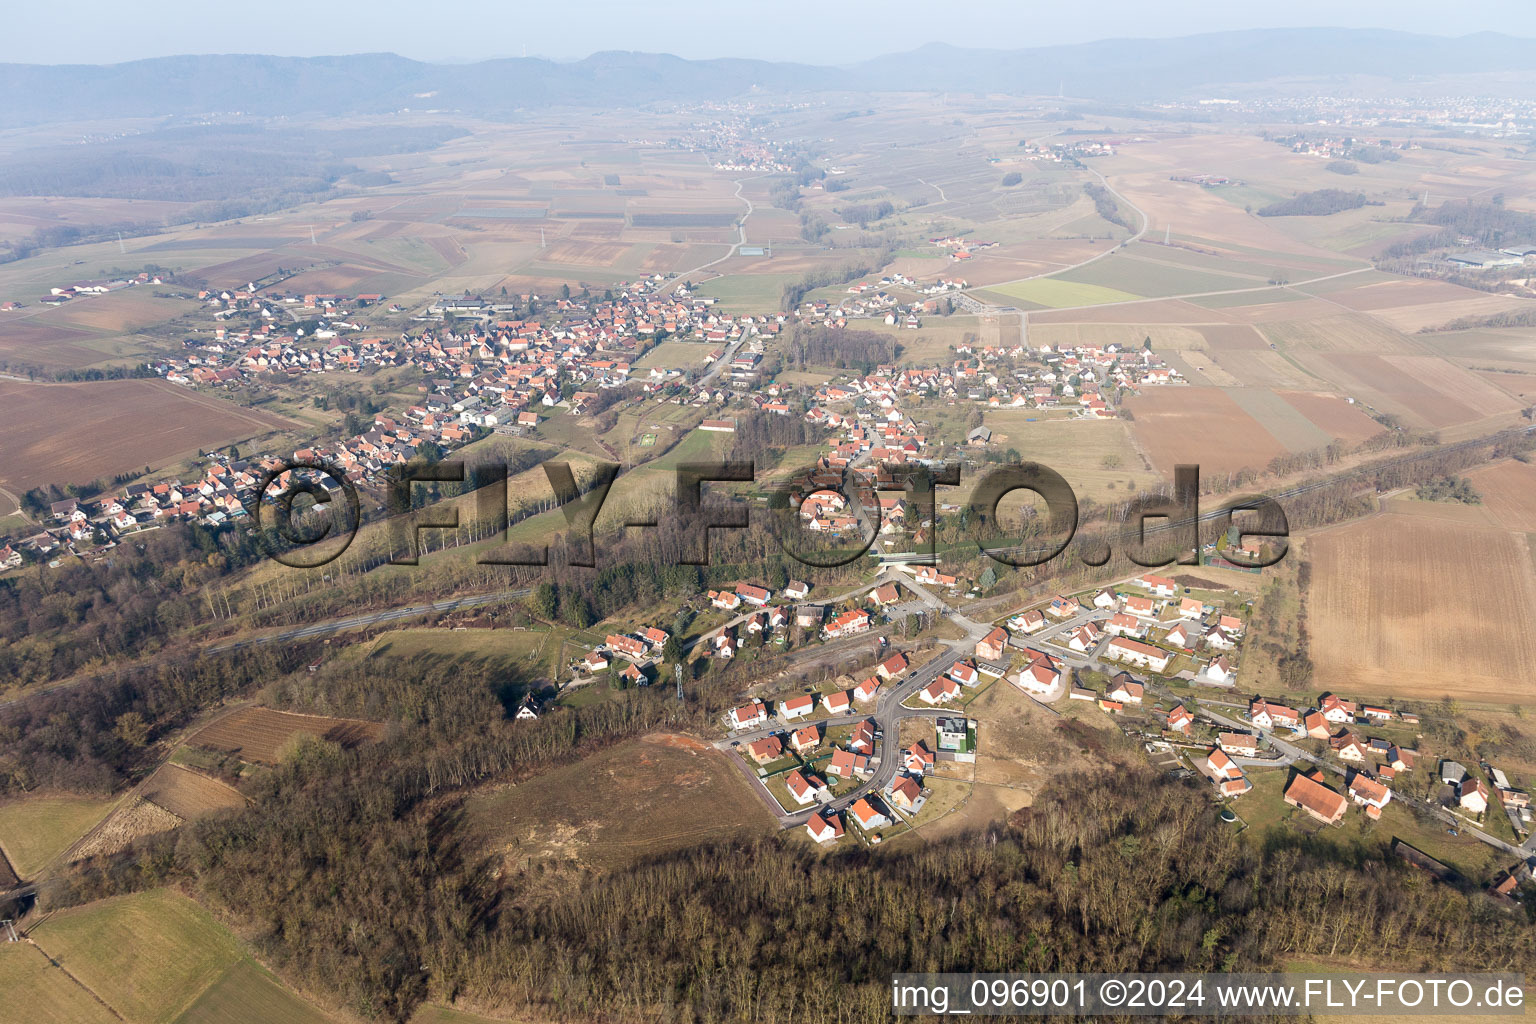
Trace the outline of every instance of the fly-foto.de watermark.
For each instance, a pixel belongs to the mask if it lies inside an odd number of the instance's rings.
[[[784,554],[809,567],[835,567],[867,555],[881,536],[886,514],[879,493],[896,494],[916,512],[909,561],[938,562],[940,525],[946,535],[945,550],[979,551],[1002,564],[1017,567],[1040,565],[1061,555],[1079,537],[1080,503],[1061,473],[1034,461],[987,468],[961,506],[940,505],[939,487],[959,487],[962,473],[958,464],[886,463],[838,472],[817,465],[791,474],[774,473],[778,483],[732,500],[706,500],[706,484],[757,485],[757,470],[751,461],[713,461],[676,464],[668,516],[678,519],[684,541],[678,564],[708,565],[710,531],[747,529],[759,515]],[[1140,496],[1113,510],[1112,521],[1082,538],[1074,554],[1088,565],[1105,565],[1117,546],[1131,562],[1144,567],[1199,563],[1202,527],[1230,540],[1220,556],[1241,569],[1274,565],[1287,553],[1288,521],[1280,503],[1264,494],[1228,498],[1215,510],[1200,510],[1198,466],[1178,465],[1171,493]],[[358,488],[339,467],[314,458],[288,460],[264,473],[246,509],[275,561],[296,568],[318,568],[337,558],[352,544],[363,521]],[[460,509],[450,501],[415,508],[417,494],[431,487],[475,492],[477,521],[501,541],[476,554],[480,565],[548,566],[549,547],[510,541],[509,466],[492,462],[408,463],[389,472],[385,500],[392,537],[392,564],[416,564],[426,533],[460,528]],[[583,490],[570,463],[545,461],[541,466],[566,525],[567,565],[595,567],[598,559],[595,525],[622,468],[614,463],[592,466]],[[830,535],[800,509],[812,494],[838,502],[840,528]],[[656,530],[662,512],[625,516],[620,527]],[[1026,513],[999,515],[1004,500],[1022,491],[1032,495]]]

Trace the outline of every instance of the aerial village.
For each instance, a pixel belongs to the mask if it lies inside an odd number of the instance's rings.
[[[620,286],[600,297],[438,297],[412,318],[423,327],[388,338],[369,333],[369,315],[405,313],[381,295],[300,295],[256,287],[199,294],[212,324],[184,342],[185,352],[153,362],[153,373],[188,388],[260,388],[274,379],[300,383],[309,373],[365,373],[377,368],[414,367],[423,375],[419,402],[406,408],[381,412],[358,434],[282,452],[206,452],[195,474],[55,496],[37,533],[0,539],[0,572],[34,561],[98,555],[126,535],[181,520],[220,526],[247,515],[258,483],[291,459],[335,467],[366,493],[382,500],[386,472],[426,452],[438,456],[491,433],[536,437],[549,416],[594,414],[621,401],[668,403],[711,413],[699,429],[732,431],[734,410],[800,416],[839,435],[821,468],[839,472],[848,464],[933,460],[944,454],[900,408],[904,400],[962,401],[988,408],[1039,408],[1104,420],[1119,415],[1100,392],[1182,382],[1150,349],[958,345],[952,363],[913,369],[887,366],[818,387],[762,379],[767,348],[786,326],[804,322],[840,330],[873,319],[914,327],[940,306],[932,294],[965,286],[963,280],[940,276],[926,285],[898,274],[852,285],[845,302],[809,301],[793,314],[733,315],[681,285],[669,290],[659,274]],[[646,347],[667,338],[710,344],[709,356],[694,370],[633,366]],[[161,280],[143,273],[143,281],[83,282],[53,290],[55,301],[86,301],[99,292]],[[813,502],[812,530],[851,531],[852,520]],[[985,448],[992,431],[979,426],[964,439],[964,446]],[[941,247],[963,247],[965,239],[936,239]],[[888,512],[899,503],[882,498]]]

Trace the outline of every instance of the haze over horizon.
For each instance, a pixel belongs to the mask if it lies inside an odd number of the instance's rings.
[[[691,59],[731,57],[842,65],[939,41],[967,47],[1012,49],[1088,42],[1108,38],[1166,38],[1211,32],[1272,28],[1377,28],[1439,36],[1462,36],[1482,32],[1536,37],[1536,5],[1498,0],[1450,6],[1441,3],[1365,1],[1344,6],[1324,0],[1297,0],[1279,11],[1179,2],[1150,6],[1130,0],[1098,0],[1087,8],[981,0],[968,6],[963,18],[938,18],[932,6],[911,0],[841,5],[831,23],[824,4],[787,0],[768,11],[682,0],[661,11],[603,0],[542,8],[515,9],[478,0],[449,0],[431,6],[431,20],[423,20],[421,7],[394,0],[364,4],[351,0],[322,5],[276,0],[262,8],[260,19],[230,20],[211,45],[207,7],[184,0],[169,0],[148,20],[140,10],[97,0],[76,4],[67,34],[57,32],[57,15],[39,6],[10,11],[11,30],[0,43],[0,62],[37,64],[98,64],[184,54],[253,53],[302,57],[387,51],[421,61],[452,63],[527,55],[566,60],[609,49],[667,53]]]

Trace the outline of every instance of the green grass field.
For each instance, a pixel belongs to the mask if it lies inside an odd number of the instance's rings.
[[[0,1014],[5,1020],[35,1024],[117,1024],[118,1018],[60,969],[52,966],[46,955],[29,943],[0,943]]]
[[[1105,286],[1068,281],[1056,278],[1038,278],[988,287],[989,292],[1052,308],[1087,306],[1140,299],[1140,295]]]
[[[562,628],[474,630],[422,629],[398,630],[381,634],[370,653],[370,658],[435,657],[446,659],[468,659],[494,665],[553,682],[567,674],[562,666],[561,649],[569,631]]]
[[[176,1024],[326,1024],[333,1019],[317,1008],[305,1002],[252,960],[244,959],[234,964],[176,1020]]]
[[[21,800],[0,806],[0,845],[19,876],[25,879],[39,871],[52,859],[66,849],[106,815],[116,800],[84,797],[40,797]]]
[[[783,285],[799,280],[799,274],[733,274],[702,283],[696,288],[697,294],[717,297],[728,309],[748,313],[771,312],[779,310]]]
[[[245,955],[234,936],[196,903],[170,890],[151,890],[61,911],[32,930],[35,942],[84,985],[133,1024],[172,1024]]]

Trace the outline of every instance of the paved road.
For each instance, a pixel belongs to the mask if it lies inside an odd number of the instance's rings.
[[[1292,762],[1304,762],[1343,777],[1347,774],[1346,769],[1282,739],[1272,731],[1257,728],[1252,723],[1227,716],[1203,706],[1199,709],[1199,714],[1216,722],[1241,731],[1252,731],[1269,742]],[[1413,799],[1394,792],[1391,798],[1422,810],[1448,825],[1456,828],[1505,853],[1524,859],[1536,852],[1536,846],[1529,837],[1523,846],[1515,846],[1476,827],[1463,818],[1441,807]]]
[[[873,712],[834,718],[818,724],[843,724],[872,719],[881,735],[874,755],[875,769],[871,776],[850,792],[824,805],[816,804],[798,811],[784,812],[744,759],[735,758],[759,795],[784,828],[802,825],[819,809],[844,810],[862,797],[882,790],[892,782],[900,766],[899,725],[903,719],[947,717],[964,713],[941,709],[916,709],[903,707],[902,703],[946,672],[958,661],[972,653],[975,644],[990,627],[974,623],[965,636],[952,642],[926,663],[910,672],[891,687],[882,687]],[[734,743],[747,742],[796,727],[799,723],[783,723],[776,718],[775,723],[750,732],[738,733],[715,744],[728,752]]]

